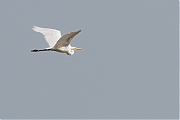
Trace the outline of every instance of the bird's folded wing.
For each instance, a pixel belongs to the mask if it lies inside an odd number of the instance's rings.
[[[57,42],[54,47],[57,48],[64,46],[68,46],[73,38],[75,36],[80,32],[82,31],[80,30],[73,32],[63,35]]]
[[[54,47],[57,42],[61,37],[61,32],[58,30],[46,28],[42,28],[40,27],[34,26],[32,29],[37,32],[39,32],[43,34],[45,39],[47,40],[45,41],[49,44],[49,48],[50,48]]]

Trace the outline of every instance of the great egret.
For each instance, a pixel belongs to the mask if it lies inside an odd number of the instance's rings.
[[[31,52],[49,51],[54,51],[58,52],[65,53],[68,55],[72,55],[74,54],[74,50],[81,50],[81,48],[73,47],[70,45],[70,43],[74,36],[75,36],[80,32],[82,31],[80,30],[66,34],[61,37],[61,32],[58,30],[47,28],[43,28],[35,26],[32,29],[37,32],[39,32],[43,34],[46,41],[49,44],[49,48],[42,49],[38,50],[38,49],[31,50]]]

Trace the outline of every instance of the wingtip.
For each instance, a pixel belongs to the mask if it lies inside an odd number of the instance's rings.
[[[35,28],[40,28],[42,27],[34,26],[32,27]]]
[[[33,29],[34,31],[37,27],[38,26],[33,26],[32,30]]]
[[[40,32],[38,31],[43,28],[36,26],[35,26],[32,28],[35,32]]]
[[[82,30],[81,29],[76,32],[81,32]]]

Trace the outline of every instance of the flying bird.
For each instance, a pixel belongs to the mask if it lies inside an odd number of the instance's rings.
[[[65,53],[68,55],[72,55],[74,54],[74,50],[80,50],[83,48],[72,47],[70,44],[71,40],[80,32],[82,31],[80,30],[66,34],[61,37],[61,32],[58,30],[47,28],[43,28],[35,26],[32,28],[35,32],[39,32],[43,34],[46,41],[49,45],[49,47],[44,49],[35,49],[30,51],[32,52],[49,51],[54,51],[58,52]]]

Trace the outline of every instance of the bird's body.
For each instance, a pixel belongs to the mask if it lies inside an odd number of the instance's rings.
[[[52,47],[52,51],[54,51],[68,54],[69,55],[73,55],[74,54],[74,50],[78,50],[77,49],[76,47],[71,47],[70,43],[69,45],[64,47],[60,47],[56,48],[57,47],[53,48]],[[80,49],[79,48],[79,50],[80,50]]]
[[[31,50],[31,52],[49,51],[54,51],[69,54],[67,55],[72,55],[74,54],[74,50],[81,50],[81,48],[73,47],[70,45],[70,43],[74,36],[75,36],[80,32],[82,31],[80,30],[66,34],[61,37],[61,34],[59,30],[52,29],[48,28],[43,28],[35,26],[34,26],[33,30],[37,32],[43,33],[44,37],[49,45],[49,48],[44,49],[40,50],[34,49],[36,50]]]

